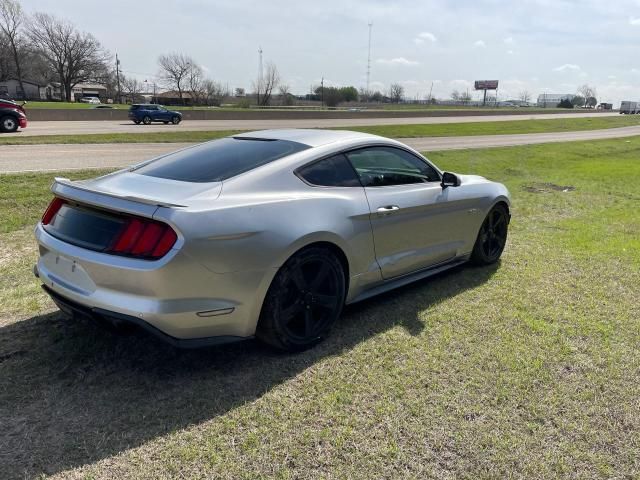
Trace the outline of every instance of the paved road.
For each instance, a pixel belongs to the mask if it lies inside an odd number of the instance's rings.
[[[542,114],[520,115],[429,117],[383,118],[271,120],[208,120],[186,121],[177,126],[160,124],[146,125],[136,125],[131,122],[121,121],[43,121],[30,123],[27,129],[13,134],[3,134],[3,136],[27,136],[69,134],[126,133],[180,131],[237,130],[257,130],[275,128],[315,128],[361,126],[366,125],[430,124],[507,121],[518,121],[536,119],[551,119],[612,116],[619,115],[615,113],[598,113],[592,112],[576,114]]]
[[[83,145],[34,145],[0,146],[0,172],[38,171],[117,167],[130,165],[189,145],[188,144],[105,144]],[[600,130],[575,132],[457,137],[439,137],[398,139],[423,152],[444,150],[480,148],[601,139],[621,138],[640,135],[640,126]]]

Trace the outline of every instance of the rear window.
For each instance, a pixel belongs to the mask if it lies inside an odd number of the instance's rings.
[[[310,147],[296,142],[281,140],[271,140],[247,138],[224,138],[181,151],[173,153],[135,169],[135,173],[161,178],[189,182],[211,182],[222,181],[289,155],[295,154]]]

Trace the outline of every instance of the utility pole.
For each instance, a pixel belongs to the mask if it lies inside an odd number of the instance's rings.
[[[119,104],[122,103],[121,100],[121,91],[119,73],[119,67],[120,63],[117,52],[116,55],[116,68],[117,88],[117,99]]]
[[[429,104],[431,104],[432,94],[433,86],[433,82],[432,80],[431,84],[428,100]]]
[[[369,21],[368,26],[368,57],[367,61],[366,84],[366,89],[367,95],[369,95],[370,81],[370,72],[371,50],[371,36],[373,23]]]
[[[323,110],[324,106],[324,79],[322,76],[321,83],[321,107]]]
[[[260,105],[260,92],[262,88],[263,76],[263,51],[261,47],[260,46],[258,50],[259,56],[259,72],[257,94],[257,101],[259,107]]]

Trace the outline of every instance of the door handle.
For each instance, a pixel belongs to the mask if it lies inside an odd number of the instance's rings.
[[[390,205],[386,206],[380,207],[377,210],[377,214],[380,216],[384,216],[389,215],[400,209],[400,207],[396,205]]]

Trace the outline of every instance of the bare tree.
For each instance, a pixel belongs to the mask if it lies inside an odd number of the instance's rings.
[[[531,95],[529,91],[525,90],[522,90],[519,94],[519,100],[523,103],[529,103],[531,99]]]
[[[0,32],[3,36],[11,51],[15,68],[16,75],[23,95],[26,95],[24,87],[23,80],[20,51],[23,46],[24,38],[22,31],[24,20],[24,15],[20,4],[15,0],[0,0]]]
[[[580,87],[577,89],[578,94],[584,98],[584,102],[583,106],[588,106],[588,101],[591,97],[595,99],[597,95],[595,88],[590,86],[586,84],[585,84]],[[597,99],[596,102],[594,103],[597,103]]]
[[[184,105],[184,100],[183,93],[185,88],[189,88],[189,80],[194,68],[195,62],[191,57],[180,53],[173,53],[165,55],[161,55],[158,60],[160,68],[160,77],[167,87],[178,91],[179,97]]]
[[[225,97],[229,95],[228,90],[219,83],[214,81],[210,79],[206,79],[202,82],[202,86],[204,94],[204,99],[207,105],[220,106],[222,103]]]
[[[189,69],[187,73],[187,84],[193,99],[194,104],[200,104],[204,99],[206,94],[205,90],[204,81],[204,76],[202,68],[194,62],[192,61]]]
[[[400,103],[402,100],[404,96],[404,88],[401,84],[397,83],[394,83],[390,85],[389,94],[389,96],[392,102],[395,103]]]
[[[459,100],[463,103],[461,104],[466,105],[470,103],[472,99],[471,94],[468,92],[470,91],[464,91],[466,92],[462,92],[459,96]]]
[[[451,94],[451,99],[455,102],[459,102],[461,97],[461,95],[457,90],[453,90]]]
[[[29,32],[30,38],[49,66],[56,73],[63,88],[66,101],[71,101],[72,89],[79,83],[90,81],[103,82],[108,73],[107,63],[109,55],[94,36],[86,32],[80,32],[71,24],[48,14],[36,13],[32,19]]]
[[[129,77],[121,76],[121,85],[126,94],[131,100],[132,103],[135,103],[140,95],[144,89],[144,84],[135,78],[133,77]]]
[[[281,104],[285,106],[290,106],[294,104],[294,98],[292,94],[291,93],[289,85],[285,84],[281,84],[278,89],[281,100]]]
[[[276,65],[272,62],[268,62],[262,78],[258,78],[253,84],[253,88],[257,95],[258,103],[261,106],[266,106],[270,105],[273,90],[277,87],[280,81],[280,76]]]

